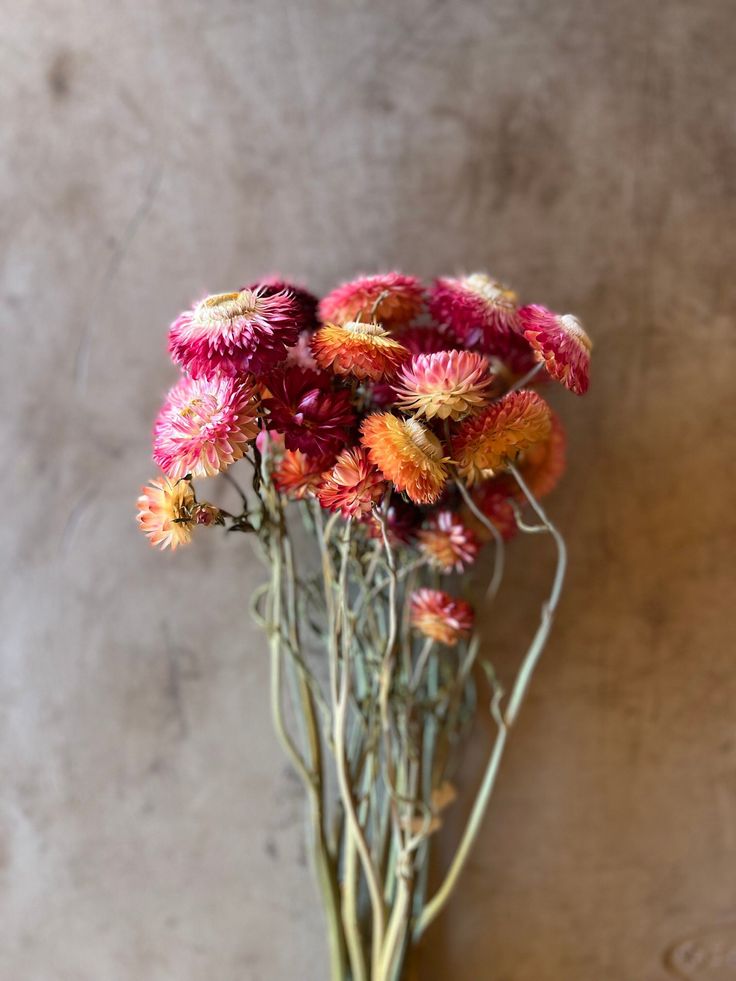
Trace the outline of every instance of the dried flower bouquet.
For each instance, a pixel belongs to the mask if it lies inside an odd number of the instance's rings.
[[[220,525],[251,535],[271,573],[253,598],[252,611],[268,636],[271,662],[271,703],[277,735],[304,785],[309,807],[311,851],[328,924],[331,979],[399,981],[409,950],[444,907],[460,876],[486,809],[507,740],[549,632],[560,595],[566,563],[564,542],[540,504],[564,470],[565,440],[561,422],[535,389],[550,377],[581,396],[587,390],[591,343],[577,319],[535,305],[519,307],[516,295],[484,274],[438,279],[427,289],[414,277],[391,273],[358,278],[318,300],[305,290],[274,278],[204,299],[176,319],[169,332],[169,353],[184,372],[166,399],[154,427],[154,460],[163,472],[141,491],[138,521],[153,545],[172,549],[189,542],[196,527]],[[505,543],[517,533],[550,535],[557,551],[556,571],[537,631],[506,696],[474,629],[474,610],[466,598],[468,571],[486,545],[492,552],[490,581],[483,602],[492,604],[503,578]],[[428,871],[432,840],[453,797],[452,770],[482,690],[487,690],[497,735],[464,829],[437,890],[429,894]],[[239,492],[240,510],[234,514],[198,497],[193,482],[223,473]],[[246,493],[227,470],[242,457],[253,467]],[[315,544],[315,561],[295,559],[295,542],[306,534]]]

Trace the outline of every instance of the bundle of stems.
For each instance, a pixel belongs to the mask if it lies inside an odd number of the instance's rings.
[[[387,498],[375,511],[381,534],[367,543],[363,528],[337,514],[327,516],[315,501],[295,504],[308,535],[315,540],[318,560],[311,568],[296,567],[293,543],[296,532],[272,481],[268,453],[263,453],[257,481],[258,509],[248,515],[270,570],[270,581],[254,595],[253,612],[270,641],[272,711],[276,732],[305,789],[309,807],[311,853],[326,916],[332,981],[400,981],[410,948],[445,907],[458,882],[489,803],[504,749],[548,636],[562,588],[566,562],[565,543],[513,463],[508,465],[535,519],[530,524],[515,506],[516,522],[521,532],[551,536],[558,558],[550,593],[543,605],[539,625],[506,696],[490,660],[484,656],[477,632],[452,649],[415,634],[409,624],[408,597],[422,583],[437,585],[439,576],[421,557],[398,554],[386,527]],[[430,851],[445,808],[454,798],[451,777],[458,750],[475,716],[478,672],[486,678],[496,735],[469,814],[437,890],[428,894]],[[494,525],[478,510],[461,481],[456,481],[459,492],[495,541],[493,573],[485,598],[492,603],[501,584],[504,566],[503,539]]]

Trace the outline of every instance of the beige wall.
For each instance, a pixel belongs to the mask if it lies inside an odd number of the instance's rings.
[[[2,352],[4,457],[2,631],[0,670],[0,980],[8,981],[321,981],[324,977],[321,922],[303,857],[299,794],[269,730],[263,641],[245,620],[244,601],[261,574],[240,542],[209,536],[176,557],[148,551],[132,523],[134,495],[149,471],[148,426],[172,373],[163,352],[166,321],[191,298],[276,269],[323,289],[355,271],[397,266],[425,275],[488,268],[531,298],[580,313],[595,339],[595,371],[589,399],[557,398],[572,438],[570,471],[550,510],[569,538],[573,568],[560,618],[503,770],[494,807],[450,915],[429,937],[422,976],[430,981],[667,981],[666,951],[696,935],[705,965],[685,976],[711,981],[736,978],[736,968],[707,953],[736,943],[736,660],[734,652],[734,475],[736,84],[734,9],[730,0],[494,0],[490,2],[307,2],[6,0],[2,5]],[[503,619],[488,626],[505,670],[529,630],[549,569],[536,544],[515,553]]]

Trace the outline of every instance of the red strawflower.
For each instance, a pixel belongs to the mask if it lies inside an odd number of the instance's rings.
[[[536,352],[537,360],[543,362],[550,376],[578,395],[586,394],[589,386],[589,376],[592,342],[577,318],[570,314],[558,315],[541,306],[529,305],[520,309],[520,330]]]
[[[457,278],[437,278],[430,291],[429,309],[434,319],[448,327],[455,336],[465,347],[474,348],[490,353],[498,336],[511,333],[518,324],[517,294],[481,272],[470,275]]]
[[[268,377],[269,396],[263,403],[270,414],[269,427],[283,434],[286,448],[301,451],[311,456],[333,453],[351,443],[357,417],[351,403],[351,393],[346,389],[333,389],[331,377],[323,373],[294,368],[290,368]]]

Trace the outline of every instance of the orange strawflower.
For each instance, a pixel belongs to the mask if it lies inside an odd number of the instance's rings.
[[[344,450],[338,457],[333,467],[323,475],[323,481],[317,493],[320,504],[333,512],[338,511],[345,517],[361,517],[369,514],[383,497],[386,485],[381,474],[371,461],[364,447],[359,446]]]
[[[449,646],[455,646],[461,638],[466,638],[471,634],[474,623],[474,613],[470,604],[463,600],[454,598],[442,590],[423,588],[412,593],[410,604],[412,625],[422,634]]]
[[[273,474],[273,481],[277,489],[291,499],[301,500],[309,496],[313,496],[322,482],[322,476],[324,472],[331,464],[333,457],[329,455],[324,455],[316,457],[307,455],[300,450],[292,450],[286,449]]]
[[[343,323],[360,319],[367,320],[377,316],[388,329],[406,325],[416,318],[423,308],[424,292],[418,279],[395,272],[361,277],[339,286],[324,297],[319,303],[319,317],[324,322]]]
[[[507,462],[516,460],[520,452],[546,439],[551,429],[550,410],[546,402],[535,392],[528,390],[510,392],[479,415],[465,420],[452,438],[452,454],[461,475],[470,485],[493,475],[496,470],[503,469]]]
[[[425,528],[418,532],[419,547],[433,567],[444,573],[459,572],[474,562],[480,549],[480,544],[474,532],[452,511],[445,509],[432,516]]]
[[[396,490],[407,494],[415,504],[431,504],[438,500],[447,480],[448,472],[442,446],[436,436],[426,427],[414,419],[403,419],[391,413],[372,413],[366,417],[362,425],[362,441],[369,451],[370,458],[388,480],[392,481]]]
[[[396,383],[397,403],[403,410],[428,419],[434,418],[458,420],[482,408],[489,400],[488,387],[493,381],[486,358],[476,352],[453,350],[416,355],[403,368]]]
[[[329,323],[316,332],[312,342],[313,354],[318,364],[325,369],[331,368],[337,375],[351,375],[360,379],[370,379],[374,381],[393,376],[401,365],[409,357],[409,352],[399,342],[395,341],[381,325],[376,322],[351,321],[341,326]]]
[[[140,528],[147,535],[152,546],[159,546],[163,550],[169,547],[174,551],[180,545],[188,544],[191,540],[193,526],[196,520],[196,505],[195,496],[189,481],[183,479],[174,481],[163,475],[149,480],[149,485],[142,487],[137,503],[138,512],[137,519]]]

